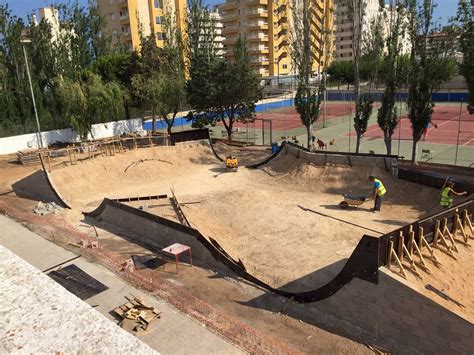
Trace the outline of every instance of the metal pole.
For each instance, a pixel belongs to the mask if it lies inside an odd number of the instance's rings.
[[[34,93],[33,89],[32,84],[27,57],[26,51],[24,45],[22,44],[23,51],[24,53],[25,61],[30,88],[33,106],[36,120],[37,127],[38,141],[39,139],[40,148],[44,147],[42,139],[40,125],[37,111]]]
[[[352,109],[352,103],[350,103],[350,114],[348,122],[349,122],[349,132],[348,130],[349,134],[348,134],[349,136],[349,154],[351,151],[351,125]],[[344,95],[345,97],[345,94]]]
[[[281,58],[279,56],[277,63],[277,85],[279,90],[280,86],[280,80],[279,82],[280,76],[280,62]]]
[[[400,152],[401,138],[401,127],[402,123],[401,114],[401,101],[399,101],[399,128],[398,145],[398,151],[397,155],[400,156]],[[400,95],[399,98],[400,100]]]
[[[461,121],[462,111],[463,101],[461,101],[460,110],[459,118],[458,123],[458,127],[457,140],[455,156],[455,161],[454,165],[457,165],[458,150],[459,146],[459,141],[460,131]]]
[[[270,126],[270,144],[271,146],[273,142],[272,137],[272,122],[273,121],[269,120]]]
[[[325,69],[324,76],[324,105],[323,128],[326,128],[327,126],[327,72]]]

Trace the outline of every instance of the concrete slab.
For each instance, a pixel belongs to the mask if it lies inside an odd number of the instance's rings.
[[[62,248],[52,243],[37,235],[18,223],[4,216],[0,215],[0,229],[3,233],[0,233],[0,244],[11,250],[17,255],[35,267],[42,271],[78,256],[78,255]]]
[[[106,354],[127,353],[156,354],[151,348],[105,318],[99,313],[63,288],[51,279],[4,247],[0,245],[0,353],[97,353]]]
[[[242,351],[210,331],[194,320],[180,313],[165,302],[157,299],[141,291],[125,282],[112,272],[101,266],[90,262],[83,258],[79,258],[63,265],[74,264],[90,275],[106,285],[109,289],[86,300],[86,302],[107,318],[116,321],[111,311],[118,306],[126,302],[125,297],[137,296],[158,309],[163,314],[161,319],[157,321],[154,330],[139,338],[154,349],[164,354],[242,354]],[[40,266],[44,269],[70,259],[74,254],[46,240],[15,222],[3,216],[0,216],[0,229],[8,232],[0,235],[0,244],[7,245],[29,262]],[[43,260],[55,255],[55,261],[47,264]]]

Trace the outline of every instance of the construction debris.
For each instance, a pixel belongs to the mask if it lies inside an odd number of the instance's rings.
[[[36,207],[34,208],[33,212],[42,216],[45,215],[53,213],[56,214],[64,209],[58,205],[54,202],[46,203],[40,201]]]
[[[152,306],[148,305],[138,298],[135,297],[126,303],[114,309],[114,311],[121,319],[119,325],[126,330],[135,334],[136,335],[140,335],[150,330],[150,326],[158,319],[161,318],[161,312],[159,312]]]
[[[31,165],[40,164],[39,153],[46,150],[32,149],[28,149],[30,150],[18,151],[17,154],[17,161],[23,165]]]

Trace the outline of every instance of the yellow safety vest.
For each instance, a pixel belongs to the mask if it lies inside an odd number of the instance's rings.
[[[379,184],[379,186],[377,189],[376,187],[378,196],[382,196],[386,193],[386,189],[383,184],[379,179],[374,179],[374,187],[376,182],[380,183]]]
[[[442,190],[440,203],[442,207],[447,207],[451,205],[453,201],[453,199],[449,194],[451,190],[451,188],[450,187],[446,187]]]

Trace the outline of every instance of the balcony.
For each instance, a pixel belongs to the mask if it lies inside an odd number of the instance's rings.
[[[268,30],[268,23],[266,22],[248,22],[244,25],[249,29],[254,30]]]
[[[257,9],[259,10],[254,10],[246,11],[247,16],[251,18],[253,17],[257,17],[266,18],[268,17],[268,11],[263,9]]]
[[[248,0],[247,3],[247,5],[251,6],[256,5],[268,5],[268,0]]]
[[[222,29],[222,32],[226,34],[229,33],[235,33],[239,31],[239,26],[233,25],[229,26],[226,26],[226,27]]]
[[[126,0],[118,0],[117,3],[118,3],[120,8],[127,7],[128,5],[128,1]]]
[[[250,35],[252,36],[247,36],[246,40],[247,39],[250,42],[267,42],[269,41],[269,37],[266,35]]]
[[[251,53],[268,54],[269,52],[269,47],[265,46],[252,46],[248,47],[248,52]]]
[[[234,2],[227,2],[219,6],[219,9],[222,10],[232,10],[237,8],[237,4]]]
[[[122,24],[126,24],[130,23],[130,19],[128,13],[127,15],[123,15],[119,17],[121,25]]]
[[[237,40],[240,37],[238,36],[234,36],[230,37],[226,37],[222,42],[225,44],[234,44]]]
[[[260,68],[257,72],[258,75],[262,77],[265,77],[270,75],[270,74],[269,70],[268,70],[264,68]]]
[[[230,15],[222,16],[222,22],[225,23],[235,22],[238,21],[238,16],[235,14],[228,14]]]

